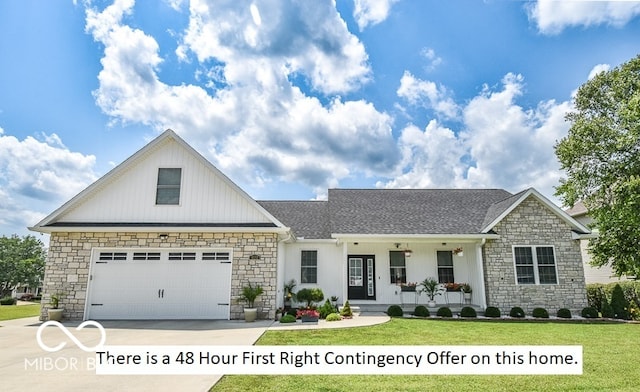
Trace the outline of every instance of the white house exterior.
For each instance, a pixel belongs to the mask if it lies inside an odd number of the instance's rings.
[[[471,303],[479,308],[495,305],[506,311],[512,306],[578,309],[587,305],[579,240],[589,230],[531,188],[514,195],[503,190],[412,190],[330,189],[327,201],[255,201],[172,131],[167,131],[30,229],[51,234],[49,253],[45,274],[43,304],[56,292],[64,293],[62,301],[68,319],[241,319],[243,306],[237,299],[246,283],[260,284],[266,291],[257,301],[262,317],[274,317],[276,309],[283,305],[283,284],[295,278],[298,288],[321,287],[326,297],[335,296],[361,306],[426,303],[426,297],[402,291],[401,285],[434,277],[443,282],[469,283],[473,289]],[[463,302],[458,291],[437,297],[439,304]]]

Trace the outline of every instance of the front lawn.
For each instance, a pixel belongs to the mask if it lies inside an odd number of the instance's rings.
[[[215,392],[228,391],[366,391],[373,390],[396,391],[514,391],[636,391],[640,382],[637,359],[640,355],[640,325],[620,323],[604,324],[568,323],[454,321],[430,320],[393,319],[385,324],[369,327],[343,329],[286,331],[269,331],[258,340],[258,345],[490,345],[583,345],[583,376],[473,376],[469,375],[453,376],[282,376],[225,376],[211,390]]]
[[[15,305],[4,305],[0,306],[0,320],[9,320],[22,318],[36,316],[40,315],[40,304],[35,304],[31,305],[23,305],[19,306]]]

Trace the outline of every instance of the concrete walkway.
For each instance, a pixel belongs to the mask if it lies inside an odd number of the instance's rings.
[[[132,391],[206,391],[220,379],[221,375],[183,376],[97,376],[91,366],[96,355],[81,350],[58,328],[52,326],[42,329],[42,341],[51,347],[63,342],[67,343],[62,350],[52,353],[45,352],[38,344],[36,337],[40,323],[36,317],[0,322],[0,377],[2,390],[11,391],[33,390],[110,392],[123,390]],[[390,320],[385,314],[372,313],[361,315],[352,319],[328,323],[322,319],[317,325],[282,324],[268,320],[246,323],[242,321],[107,321],[101,322],[106,331],[106,345],[253,345],[267,329],[276,330],[357,327],[379,324]],[[81,322],[65,322],[64,324],[83,345],[90,347],[96,345],[101,339],[97,329],[92,327],[75,330]]]

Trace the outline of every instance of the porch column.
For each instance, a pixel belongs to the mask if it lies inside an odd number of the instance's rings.
[[[480,276],[481,282],[480,287],[480,304],[483,309],[486,309],[487,305],[486,298],[485,282],[484,275],[484,264],[482,252],[482,247],[485,242],[485,238],[481,242],[476,244],[476,261],[478,269],[480,272]]]
[[[348,266],[348,249],[346,241],[342,243],[342,271],[340,274],[342,285],[342,293],[343,305],[347,301],[348,297],[348,276],[347,272]]]

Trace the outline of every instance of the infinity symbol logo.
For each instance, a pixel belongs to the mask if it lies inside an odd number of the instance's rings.
[[[106,332],[101,324],[92,320],[85,321],[75,328],[78,331],[89,325],[99,329],[101,336],[101,340],[95,347],[88,347],[82,344],[65,326],[58,322],[49,320],[45,322],[38,328],[36,338],[39,345],[42,349],[48,352],[55,352],[61,350],[66,344],[66,342],[62,342],[54,347],[47,346],[42,340],[41,334],[44,329],[50,325],[58,327],[65,334],[81,349],[86,352],[92,352],[96,351],[96,348],[101,347],[104,343],[106,339]]]

